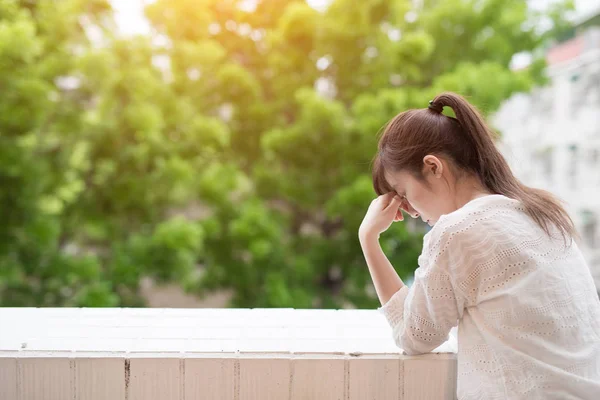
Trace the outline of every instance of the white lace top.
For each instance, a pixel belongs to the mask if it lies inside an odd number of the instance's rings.
[[[397,345],[408,354],[427,353],[445,341],[451,328],[458,325],[458,399],[600,399],[600,302],[588,267],[575,243],[566,246],[560,233],[550,237],[527,215],[519,202],[500,195],[491,195],[476,199],[451,214],[442,216],[426,237],[412,286],[402,288],[380,309],[389,321]]]

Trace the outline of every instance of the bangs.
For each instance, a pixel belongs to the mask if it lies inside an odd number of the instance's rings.
[[[388,183],[385,177],[385,170],[381,159],[379,155],[377,155],[374,161],[373,165],[372,174],[373,186],[375,191],[377,195],[381,195],[385,194],[394,190]]]

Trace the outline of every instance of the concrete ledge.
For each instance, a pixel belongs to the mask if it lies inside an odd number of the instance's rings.
[[[0,399],[89,399],[93,400],[248,399],[454,399],[456,386],[456,345],[453,339],[436,349],[436,354],[405,356],[394,345],[387,322],[378,312],[371,310],[220,309],[66,309],[0,308]]]

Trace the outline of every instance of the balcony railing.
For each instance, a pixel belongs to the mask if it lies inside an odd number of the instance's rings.
[[[456,386],[456,344],[453,338],[430,354],[419,356],[405,356],[394,344],[386,320],[375,310],[227,309],[94,309],[58,308],[0,308],[0,400],[190,400],[194,399],[213,400],[273,400],[437,399],[454,399]]]

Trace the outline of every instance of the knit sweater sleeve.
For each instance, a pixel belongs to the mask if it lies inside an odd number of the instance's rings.
[[[465,302],[464,298],[458,291],[451,278],[451,272],[457,262],[464,262],[465,258],[460,257],[459,243],[469,238],[461,237],[472,232],[453,232],[442,226],[437,226],[426,236],[422,253],[418,260],[419,266],[415,272],[413,285],[409,288],[405,286],[395,293],[390,300],[379,309],[385,316],[391,326],[395,343],[409,355],[426,353],[434,349],[447,340],[450,329],[458,324],[458,320],[462,317]]]

